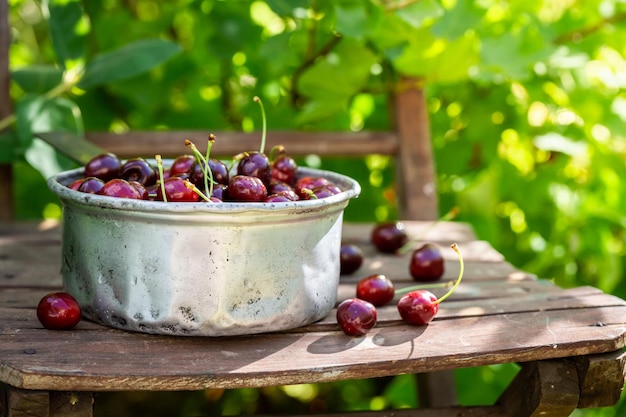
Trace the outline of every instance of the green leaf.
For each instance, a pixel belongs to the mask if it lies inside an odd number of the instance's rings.
[[[72,60],[82,57],[84,50],[84,35],[79,34],[78,25],[82,18],[83,14],[79,1],[67,1],[62,4],[58,2],[51,2],[48,7],[49,11],[49,27],[53,45],[60,65],[64,69],[66,60]]]
[[[322,58],[302,75],[297,86],[300,93],[308,97],[327,100],[345,100],[359,91],[368,80],[372,65],[377,61],[377,57],[365,46],[349,38],[344,38],[337,46],[334,51]]]
[[[335,6],[336,28],[337,32],[344,36],[352,37],[360,40],[366,36],[370,30],[369,21],[366,9],[365,8],[365,2],[342,2]]]
[[[84,74],[78,86],[84,89],[98,85],[130,78],[139,74],[147,71],[163,63],[173,56],[181,51],[180,46],[175,43],[168,41],[156,39],[148,39],[139,41],[129,44],[111,52],[101,54],[97,56],[86,65]]]
[[[412,41],[403,49],[401,54],[390,57],[394,67],[400,74],[425,78],[430,82],[451,83],[467,79],[469,69],[479,63],[478,41],[474,33],[470,32],[452,41],[440,38],[436,38],[426,29],[420,29]]]
[[[446,11],[444,15],[433,24],[432,33],[438,37],[444,37],[451,40],[457,38],[462,35],[468,30],[472,29],[480,25],[481,20],[486,12],[485,9],[477,8],[475,0],[458,0],[452,9]]]
[[[424,24],[426,22],[439,17],[443,15],[445,11],[435,0],[420,0],[422,1],[413,2],[406,6],[402,7],[395,11],[395,14],[415,28],[421,28]]]
[[[19,69],[11,72],[11,77],[26,93],[44,93],[48,91],[61,83],[63,78],[63,72],[57,68],[52,66],[35,65]]]
[[[370,41],[379,49],[383,51],[404,45],[414,38],[416,32],[415,28],[395,14],[383,13],[378,15],[375,27],[371,36],[370,37]]]
[[[25,157],[30,164],[46,178],[76,165],[53,150],[53,148],[42,141],[33,137],[33,133],[49,131],[70,131],[77,134],[82,135],[83,131],[82,121],[79,108],[71,100],[61,97],[47,99],[43,96],[30,95],[19,101],[16,107],[18,137]]]
[[[306,103],[301,112],[297,116],[296,120],[299,125],[304,125],[310,123],[319,121],[330,117],[341,111],[346,109],[349,101],[346,97],[346,99],[327,99],[313,100]]]

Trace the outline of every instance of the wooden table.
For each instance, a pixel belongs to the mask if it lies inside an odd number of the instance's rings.
[[[430,228],[427,223],[411,222],[406,224],[411,235],[442,244],[446,260],[445,280],[454,280],[459,270],[458,258],[446,245],[457,242],[465,260],[465,276],[456,294],[442,304],[438,315],[428,326],[416,327],[402,323],[394,305],[378,309],[379,323],[366,337],[354,338],[344,335],[337,327],[333,313],[318,323],[291,331],[245,337],[212,338],[155,336],[112,329],[83,320],[73,331],[45,331],[36,319],[35,306],[44,293],[61,288],[60,266],[61,236],[59,226],[43,230],[32,224],[0,225],[0,415],[5,416],[92,416],[94,392],[132,390],[164,391],[256,387],[379,377],[411,373],[424,373],[495,364],[520,363],[520,371],[496,403],[485,407],[414,410],[413,416],[568,416],[575,408],[611,406],[618,401],[624,382],[624,354],[626,327],[626,302],[589,286],[565,290],[514,268],[486,242],[477,240],[469,226],[457,223],[440,223]],[[343,239],[357,243],[365,250],[366,262],[356,274],[342,277],[338,299],[354,296],[356,280],[372,273],[384,273],[399,286],[409,285],[408,256],[379,255],[368,242],[371,225],[345,225]],[[409,415],[409,411],[397,410],[395,416]]]

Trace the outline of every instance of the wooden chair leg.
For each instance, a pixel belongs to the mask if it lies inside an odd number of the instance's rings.
[[[580,395],[580,388],[577,369],[574,361],[567,359],[557,359],[525,363],[521,364],[522,368],[498,400],[498,404],[502,405],[510,417],[567,417],[577,408]]]
[[[93,417],[93,394],[89,392],[39,391],[34,391],[19,389],[2,384],[0,398],[0,415],[7,417]]]
[[[422,374],[417,374],[418,392],[419,403],[421,408],[428,408],[449,407],[458,404],[457,394],[454,373],[453,371],[441,371]]]
[[[580,357],[576,357],[574,361],[577,367],[581,390],[578,408],[595,408],[612,406],[619,401],[625,382],[625,374],[626,352],[619,350],[619,351]]]

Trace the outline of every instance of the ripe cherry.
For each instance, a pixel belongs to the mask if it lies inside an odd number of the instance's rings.
[[[395,292],[394,285],[385,275],[379,274],[374,274],[360,280],[357,285],[356,294],[357,298],[370,302],[375,306],[382,306],[390,302],[394,298]]]
[[[239,161],[237,167],[237,174],[240,175],[260,178],[266,187],[270,184],[272,177],[271,168],[271,164],[268,157],[264,154],[260,152],[253,151],[244,153],[242,158]]]
[[[402,320],[410,324],[417,325],[424,325],[430,322],[438,312],[439,304],[437,301],[437,297],[428,290],[415,290],[404,295],[400,298],[397,304],[397,308]]]
[[[420,282],[435,281],[441,278],[444,272],[444,259],[439,249],[435,244],[427,243],[413,251],[409,264],[409,271],[414,280]]]
[[[375,326],[377,319],[377,312],[375,306],[367,301],[356,298],[351,298],[343,301],[337,306],[336,318],[339,325],[345,334],[352,336],[361,336],[369,332]]]
[[[402,319],[409,324],[418,325],[424,325],[429,323],[435,316],[438,312],[439,304],[449,297],[458,287],[462,279],[464,270],[464,263],[460,252],[456,244],[450,246],[457,254],[459,259],[460,269],[458,277],[454,284],[447,293],[438,299],[434,294],[424,289],[412,291],[402,296],[397,303],[397,308]]]
[[[121,162],[117,157],[117,156],[111,153],[105,153],[96,156],[89,161],[87,163],[84,168],[84,177],[97,177],[105,182],[111,179],[118,177],[120,167],[122,166]]]
[[[267,190],[264,184],[260,178],[253,176],[237,175],[230,179],[227,191],[229,201],[252,202],[263,202],[267,196]]]
[[[65,292],[54,292],[46,295],[42,298],[38,304],[36,312],[38,319],[43,326],[48,329],[59,330],[71,329],[81,320],[81,310],[79,304],[73,296]]]
[[[119,171],[119,177],[128,181],[135,181],[140,183],[145,186],[149,186],[156,183],[157,177],[157,172],[151,164],[143,158],[139,157],[127,160],[121,167]]]
[[[199,202],[200,196],[195,191],[186,184],[186,180],[179,177],[170,177],[163,181],[163,187],[165,190],[166,201],[171,202]],[[163,195],[163,191],[161,187],[157,187],[156,192],[156,199],[164,202]]]
[[[105,183],[101,190],[98,193],[98,194],[112,197],[134,199],[143,199],[143,196],[138,189],[127,181],[123,179],[119,178],[115,178]]]
[[[224,162],[216,159],[208,159],[208,167],[211,171],[212,178],[215,183],[224,185],[228,185],[229,179],[229,175],[228,168]],[[204,179],[203,164],[196,161],[191,166],[189,170],[189,179],[199,188],[203,190],[204,188]]]
[[[394,253],[409,241],[408,236],[405,230],[405,225],[401,222],[385,222],[387,223],[382,223],[375,226],[371,233],[371,242],[380,252],[387,253]]]
[[[274,158],[271,165],[272,169],[271,171],[272,179],[278,181],[286,183],[291,185],[295,184],[298,166],[295,160],[290,156],[286,154],[284,147],[280,147],[278,150],[278,157]]]
[[[98,178],[94,177],[88,177],[78,186],[78,191],[86,193],[96,194],[100,192],[103,187],[105,183],[104,181]]]
[[[171,164],[169,171],[170,171],[170,176],[177,176],[183,174],[189,174],[191,167],[197,159],[193,155],[187,154],[177,156]]]
[[[348,275],[353,273],[360,268],[363,262],[364,258],[363,252],[360,247],[354,244],[348,243],[342,243],[340,247],[340,274],[344,274]]]

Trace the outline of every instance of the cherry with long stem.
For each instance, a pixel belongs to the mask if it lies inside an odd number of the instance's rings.
[[[202,155],[194,143],[187,139],[185,141],[185,145],[191,149],[195,156],[202,169],[205,189],[209,196],[212,195],[214,183],[212,170],[209,165],[210,152],[215,141],[215,136],[212,134],[210,134],[208,140],[206,156]]]
[[[258,96],[255,96],[252,100],[258,103],[260,107],[262,116],[262,136],[260,149],[259,153],[264,153],[265,145],[266,144],[267,128],[266,114],[265,111],[264,106],[261,100]]]
[[[463,259],[456,243],[450,246],[457,254],[459,258],[460,268],[458,277],[454,284],[446,294],[439,298],[430,292],[423,289],[412,291],[402,296],[397,304],[398,311],[403,321],[413,325],[426,325],[433,319],[438,312],[439,304],[448,298],[459,286],[464,273],[464,266]]]

